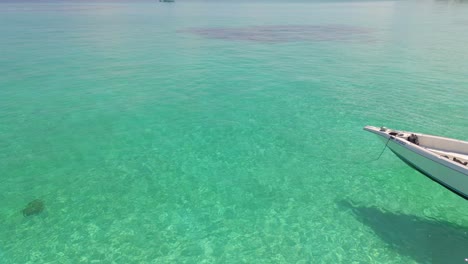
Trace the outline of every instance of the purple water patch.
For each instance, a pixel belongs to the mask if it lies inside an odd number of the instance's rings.
[[[182,31],[185,32],[195,34],[206,38],[236,41],[269,42],[274,43],[290,42],[309,41],[370,41],[373,30],[366,28],[342,25],[281,25],[279,26],[257,26],[234,28],[192,28]]]
[[[107,11],[120,8],[117,6],[104,6],[106,7],[100,6],[81,6],[75,5],[77,6],[71,5],[56,6],[52,4],[34,4],[29,6],[25,5],[7,5],[4,7],[0,8],[0,12],[82,12]],[[28,2],[23,2],[26,3]]]

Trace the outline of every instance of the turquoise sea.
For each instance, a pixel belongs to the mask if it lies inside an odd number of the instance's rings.
[[[198,2],[177,0],[174,4],[155,1],[102,2],[2,1],[0,5],[0,263],[445,263],[467,263],[468,254],[468,203],[405,165],[388,150],[376,161],[384,146],[377,137],[362,130],[365,124],[442,135],[468,141],[468,1],[418,0],[398,1],[262,1]],[[24,217],[21,211],[35,198],[43,201],[44,210],[38,214]]]

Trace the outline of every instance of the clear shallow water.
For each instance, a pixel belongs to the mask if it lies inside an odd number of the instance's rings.
[[[409,168],[388,151],[377,161],[372,162],[384,147],[379,140],[361,129],[368,124],[444,135],[466,140],[468,123],[467,79],[468,4],[462,2],[428,1],[384,2],[242,3],[209,3],[179,2],[172,4],[152,3],[0,3],[0,197],[0,258],[5,263],[215,263],[463,263],[468,254],[468,208],[466,202]],[[20,213],[27,203],[38,198],[44,201],[46,209],[42,214],[26,218]]]

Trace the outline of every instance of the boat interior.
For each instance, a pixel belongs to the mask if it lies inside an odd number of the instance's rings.
[[[397,137],[405,139],[408,141],[426,149],[431,152],[446,158],[456,163],[466,166],[468,166],[468,142],[454,139],[435,136],[415,133],[396,131],[390,131],[389,134]]]

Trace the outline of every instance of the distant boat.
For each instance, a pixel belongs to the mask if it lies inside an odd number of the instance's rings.
[[[175,2],[175,0],[159,0],[159,2]]]
[[[382,127],[380,128],[371,126],[367,126],[363,129],[379,136],[380,138],[393,153],[408,165],[417,170],[429,178],[443,186],[463,198],[468,199],[468,142],[455,139],[404,131],[393,130]]]

